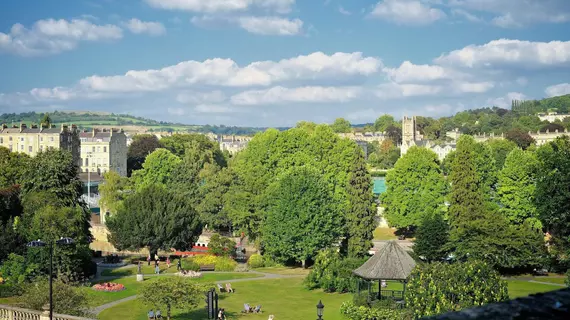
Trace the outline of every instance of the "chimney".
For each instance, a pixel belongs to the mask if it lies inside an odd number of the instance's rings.
[[[31,128],[36,129],[38,128],[38,125],[34,124],[32,124]]]
[[[63,124],[61,126],[61,132],[67,131],[68,127],[67,125]]]
[[[96,133],[96,130],[98,129],[94,128],[93,127],[92,133],[92,137],[95,137]]]
[[[112,137],[113,136],[114,128],[111,128],[110,131],[110,137]]]
[[[27,128],[26,125],[27,124],[21,123],[20,126],[20,132],[21,132],[25,129]]]
[[[8,127],[4,122],[2,125],[2,129],[7,129]]]

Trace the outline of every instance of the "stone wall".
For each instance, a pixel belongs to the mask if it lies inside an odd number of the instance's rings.
[[[421,318],[432,320],[462,320],[466,319],[475,320],[521,320],[542,319],[557,320],[570,319],[570,289],[564,289],[541,294],[532,295],[528,297],[516,299],[500,303],[496,303],[490,304],[480,307],[468,309],[457,312],[448,313],[437,316]]]

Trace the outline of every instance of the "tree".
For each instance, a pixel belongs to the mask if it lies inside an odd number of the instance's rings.
[[[509,153],[517,147],[515,143],[509,140],[503,139],[491,139],[486,142],[490,147],[492,151],[495,162],[496,167],[498,170],[502,170],[506,158]]]
[[[535,140],[526,132],[520,129],[511,129],[506,133],[505,138],[517,144],[518,147],[524,150],[526,150],[531,144],[535,143]]]
[[[539,167],[536,188],[536,201],[537,211],[546,231],[552,235],[553,241],[556,245],[561,253],[561,257],[567,261],[566,255],[570,248],[570,242],[568,238],[570,235],[570,178],[570,139],[567,137],[561,137],[537,149],[537,155],[539,162]]]
[[[467,263],[456,263],[452,264],[436,263],[418,265],[411,274],[406,291],[406,297],[415,319],[447,312],[451,312],[495,302],[505,301],[509,299],[507,284],[491,266],[480,262],[469,262]]]
[[[304,268],[307,260],[314,257],[319,250],[331,246],[339,237],[342,233],[342,218],[339,214],[338,208],[328,187],[316,169],[307,167],[292,168],[292,169],[284,174],[272,187],[267,199],[269,203],[267,210],[267,217],[262,229],[264,251],[278,261],[284,262],[290,259],[301,262]]]
[[[127,154],[127,171],[129,177],[133,171],[141,169],[144,162],[147,156],[157,149],[163,147],[156,136],[151,134],[143,134],[139,135],[135,135],[132,142],[129,147]]]
[[[538,160],[534,153],[517,148],[510,152],[507,157],[504,166],[499,175],[499,181],[497,191],[499,200],[501,207],[500,212],[508,218],[512,223],[521,224],[527,221],[537,229],[542,229],[542,225],[538,217],[535,200],[536,184],[536,172],[538,168]]]
[[[77,316],[85,316],[89,307],[87,296],[85,291],[68,283],[65,283],[59,279],[53,281],[53,299],[54,303],[53,307],[54,313],[65,314]],[[25,286],[23,295],[18,298],[19,303],[25,308],[43,311],[44,306],[49,303],[49,282],[45,279],[41,279]]]
[[[52,120],[49,114],[50,113],[45,113],[40,121],[41,126],[42,125],[44,125],[48,128],[50,128],[52,124]]]
[[[188,279],[181,277],[165,277],[152,281],[144,282],[138,297],[143,303],[153,306],[156,309],[166,310],[166,316],[168,320],[171,320],[171,312],[173,308],[184,309],[195,309],[203,299],[204,295],[207,291],[206,287],[200,284],[195,283]]]
[[[112,170],[103,174],[104,182],[99,185],[100,200],[99,201],[100,206],[105,209],[112,213],[116,213],[122,204],[123,201],[127,195],[128,189],[127,191],[129,180],[128,182],[128,178],[122,177],[115,171]]]
[[[417,255],[422,257],[429,262],[440,261],[447,256],[444,247],[448,240],[449,227],[447,223],[444,219],[443,214],[439,213],[433,213],[435,214],[426,215],[417,230],[413,248],[414,251]]]
[[[217,232],[211,236],[210,241],[208,245],[208,253],[218,256],[233,256],[235,253],[236,243],[232,240],[226,237],[221,236]]]
[[[108,240],[120,250],[136,250],[146,247],[152,254],[160,249],[167,250],[173,248],[182,250],[190,248],[200,234],[202,227],[197,213],[186,198],[159,186],[150,185],[136,192],[125,200],[117,213],[109,218],[107,225],[111,233]]]
[[[402,128],[396,125],[391,125],[386,128],[385,132],[388,137],[392,140],[394,144],[399,145],[402,143]]]
[[[210,155],[214,162],[223,167],[227,166],[226,160],[220,149],[218,144],[216,142],[212,141],[205,135],[192,133],[194,134],[177,134],[163,137],[160,142],[163,146],[178,157],[183,158],[185,153],[190,146],[192,146],[200,153],[210,152]]]
[[[17,231],[17,223],[14,223],[14,219],[10,219],[5,222],[0,221],[0,264],[7,258],[10,253],[22,254],[24,250],[25,240],[23,236]]]
[[[352,128],[350,122],[343,118],[337,118],[331,126],[332,130],[336,133],[348,133],[352,131]]]
[[[228,214],[228,209],[225,204],[224,198],[228,193],[232,184],[235,179],[235,174],[228,168],[222,168],[207,178],[204,184],[199,187],[198,194],[199,194],[198,199],[197,210],[200,215],[203,222],[209,228],[215,230],[229,230],[231,223]]]
[[[441,171],[436,154],[427,148],[412,147],[406,154],[397,161],[393,170],[388,171],[386,178],[387,191],[381,196],[381,201],[385,209],[385,215],[391,226],[398,228],[413,228],[419,226],[424,216],[445,210],[444,200],[447,190],[447,186]]]
[[[0,146],[0,189],[4,188],[8,188],[21,183],[24,174],[30,158],[27,154],[23,153],[14,152],[10,152],[10,150],[4,147]]]
[[[168,184],[173,177],[173,174],[177,167],[181,162],[180,158],[165,149],[159,148],[154,151],[147,157],[142,165],[142,169],[135,171],[132,176],[131,179],[136,189],[139,190],[148,186],[152,185],[164,187]]]
[[[391,139],[385,139],[379,146],[377,142],[368,145],[372,146],[371,154],[369,154],[368,161],[371,165],[377,168],[386,169],[391,169],[400,157],[400,148],[396,147]]]
[[[349,177],[347,188],[348,199],[349,203],[347,212],[346,221],[347,226],[348,254],[351,257],[365,257],[372,246],[373,232],[376,226],[375,220],[376,212],[373,198],[371,177],[367,169],[362,150],[358,148],[354,149],[353,164]]]
[[[396,124],[395,120],[393,116],[388,114],[385,114],[376,119],[374,126],[375,131],[380,132],[386,132],[389,127],[392,126]]]

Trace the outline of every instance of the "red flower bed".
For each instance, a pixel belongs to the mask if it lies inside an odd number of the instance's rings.
[[[108,283],[95,284],[92,288],[95,290],[99,291],[112,292],[116,292],[120,291],[125,290],[125,286],[122,284],[115,283],[111,283],[107,282]]]

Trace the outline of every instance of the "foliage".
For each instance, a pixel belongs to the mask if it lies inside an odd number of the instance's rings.
[[[507,155],[514,149],[518,146],[513,142],[509,140],[505,139],[491,139],[486,142],[491,148],[495,162],[496,167],[499,171],[503,168]]]
[[[369,149],[368,162],[371,166],[378,168],[384,169],[388,169],[393,168],[394,165],[400,157],[400,149],[397,147],[395,145],[391,139],[386,139],[380,144],[377,142],[369,143],[368,146]]]
[[[264,248],[266,253],[279,261],[284,262],[291,259],[302,262],[304,267],[306,261],[314,256],[318,250],[325,248],[333,244],[341,234],[343,221],[338,211],[338,207],[325,181],[316,169],[308,167],[293,168],[279,178],[277,182],[272,186],[267,198],[268,204],[266,220],[262,230]]]
[[[215,264],[215,271],[224,272],[234,271],[235,270],[237,266],[237,262],[231,258],[227,257],[217,257]]]
[[[348,302],[344,302],[341,306],[340,311],[347,319],[352,320],[404,320],[411,319],[411,315],[407,310],[386,308],[372,308],[365,306],[358,306],[349,300]]]
[[[374,130],[377,132],[386,132],[388,128],[388,127],[392,126],[396,124],[396,122],[393,116],[388,114],[385,114],[376,119],[376,120],[374,124]]]
[[[247,262],[249,267],[254,268],[260,268],[265,266],[263,256],[259,254],[254,254],[252,255],[251,255]]]
[[[18,218],[14,219],[10,219],[4,223],[0,220],[0,264],[7,258],[10,253],[14,253],[21,254],[24,250],[25,240],[21,233],[17,229],[19,219]]]
[[[0,223],[4,223],[11,219],[22,215],[23,209],[21,202],[20,195],[20,189],[19,185],[14,185],[4,189],[0,189]]]
[[[565,275],[566,275],[565,284],[568,287],[570,287],[570,269],[568,269]]]
[[[128,193],[129,183],[128,179],[120,176],[117,172],[112,170],[103,174],[104,182],[99,185],[99,192],[101,197],[99,201],[100,206],[106,210],[111,213],[116,213],[119,209]]]
[[[216,256],[207,254],[208,255],[198,255],[193,258],[194,262],[198,264],[199,265],[214,265],[217,263],[218,259]]]
[[[168,250],[172,248],[184,250],[191,247],[201,232],[202,228],[198,215],[187,199],[169,190],[156,186],[149,186],[137,192],[125,200],[123,205],[117,213],[109,218],[107,225],[111,233],[108,240],[120,250],[129,249],[133,250],[148,247],[152,253],[159,249]]]
[[[199,271],[200,265],[192,258],[185,258],[187,259],[182,259],[181,264],[182,269],[184,270]]]
[[[79,316],[85,316],[88,309],[88,301],[85,292],[74,286],[63,282],[61,280],[55,279],[53,283],[53,309],[55,313]],[[36,310],[42,310],[45,305],[49,303],[49,282],[45,279],[41,279],[25,286],[23,295],[18,300],[23,307]]]
[[[412,147],[403,157],[398,160],[393,170],[389,171],[386,177],[387,191],[381,196],[381,200],[385,208],[385,215],[391,226],[399,228],[406,228],[418,226],[425,215],[443,211],[444,205],[444,197],[448,189],[441,171],[436,154],[425,148]]]
[[[415,254],[422,257],[429,262],[436,261],[440,261],[445,258],[447,254],[444,249],[444,247],[448,240],[449,227],[447,223],[444,219],[443,214],[439,213],[436,213],[425,216],[415,235],[415,239],[413,249]]]
[[[212,141],[205,135],[192,133],[193,134],[177,134],[161,138],[160,143],[167,149],[175,155],[182,159],[189,148],[196,148],[201,153],[205,153],[206,151],[210,151],[215,162],[220,166],[226,166],[226,160],[221,151],[218,144],[216,142]]]
[[[546,230],[552,237],[552,243],[557,247],[560,247],[555,250],[561,252],[560,258],[567,260],[566,256],[570,248],[570,180],[567,178],[570,177],[570,139],[566,136],[541,147],[537,151],[537,156],[540,164],[537,178],[536,193],[536,201],[537,211],[541,221]]]
[[[12,152],[8,149],[0,145],[0,189],[7,188],[22,182],[22,178],[24,174],[27,164],[30,159],[28,155],[24,153]]]
[[[132,172],[141,169],[146,157],[157,149],[163,147],[156,136],[151,134],[142,134],[140,135],[135,135],[132,142],[129,146],[127,154],[127,170],[128,176],[131,176]]]
[[[211,166],[216,170],[205,179],[205,183],[201,184],[198,189],[198,196],[196,209],[200,215],[203,222],[209,229],[218,230],[225,230],[230,228],[231,224],[228,214],[228,209],[226,208],[224,200],[232,184],[235,180],[235,173],[229,168],[219,168],[215,166]]]
[[[310,289],[321,288],[326,292],[352,292],[356,291],[355,285],[357,277],[352,274],[352,271],[361,266],[368,258],[342,258],[338,252],[334,249],[327,249],[319,252],[316,258],[313,267],[305,280],[306,287]]]
[[[376,210],[373,198],[372,187],[372,181],[366,166],[363,153],[360,148],[354,149],[353,164],[348,178],[347,191],[349,204],[346,217],[347,231],[346,237],[347,241],[347,251],[349,256],[354,257],[359,257],[366,256],[369,250],[372,246],[373,232],[376,226],[375,220]]]
[[[515,149],[508,154],[503,169],[500,171],[497,192],[501,207],[500,212],[506,216],[512,223],[521,224],[527,221],[537,229],[542,229],[542,225],[538,217],[535,200],[536,182],[536,172],[538,168],[538,161],[535,154],[528,151],[524,151],[520,149]]]
[[[423,264],[417,266],[412,273],[409,280],[406,293],[406,301],[415,318],[435,315],[447,312],[460,310],[489,303],[508,300],[507,286],[505,281],[500,279],[500,275],[487,264],[478,262],[446,264],[441,263]]]
[[[505,138],[517,144],[518,147],[524,150],[526,150],[531,144],[535,143],[534,139],[526,132],[520,129],[511,129],[505,134]]]
[[[154,151],[146,157],[141,169],[133,173],[131,179],[137,190],[140,190],[151,185],[164,187],[169,183],[173,176],[175,168],[180,164],[181,160],[175,155],[166,149],[160,148]]]
[[[350,122],[347,120],[343,118],[337,118],[331,126],[331,129],[336,133],[347,133],[351,132],[352,128]]]
[[[188,309],[196,308],[203,300],[204,294],[207,290],[203,285],[197,284],[188,279],[181,277],[162,277],[156,281],[146,282],[143,284],[138,297],[141,301],[152,306],[156,309],[166,310],[166,316],[168,320],[171,318],[171,312],[173,308]]]
[[[226,237],[220,236],[217,232],[211,236],[210,241],[208,245],[208,252],[213,255],[220,256],[226,256],[226,257],[235,255],[235,251],[236,243],[232,240]]]
[[[8,284],[16,285],[20,285],[33,279],[36,275],[37,265],[33,264],[29,264],[26,262],[24,257],[13,253],[9,253],[7,258],[0,266],[0,275],[4,280]]]

